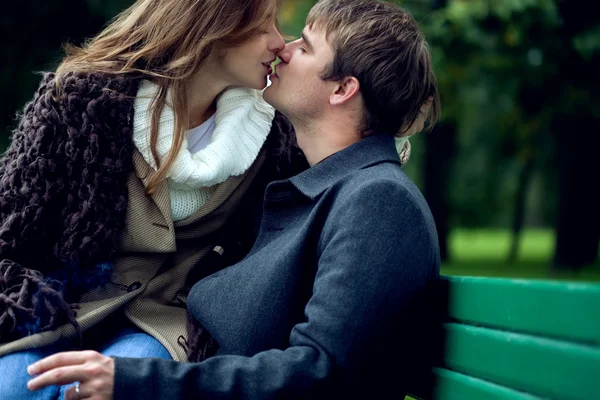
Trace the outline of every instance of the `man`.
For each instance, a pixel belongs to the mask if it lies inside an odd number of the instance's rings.
[[[311,10],[301,39],[287,45],[280,55],[281,62],[264,97],[294,123],[298,143],[312,167],[293,178],[272,183],[267,187],[262,224],[254,247],[244,260],[198,282],[188,296],[188,309],[221,347],[216,355],[197,364],[185,364],[155,359],[108,358],[93,352],[56,354],[31,366],[30,374],[42,374],[30,382],[31,389],[54,383],[82,382],[80,397],[117,398],[236,398],[252,399],[297,398],[369,398],[400,397],[407,384],[413,358],[418,358],[423,348],[415,345],[420,329],[414,322],[428,312],[420,303],[439,276],[439,252],[433,219],[420,192],[401,170],[393,136],[408,134],[418,119],[423,105],[432,100],[432,121],[436,119],[438,107],[437,92],[427,46],[413,18],[399,7],[373,0],[322,0]]]

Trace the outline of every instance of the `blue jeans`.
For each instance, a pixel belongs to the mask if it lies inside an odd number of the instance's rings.
[[[28,390],[26,384],[32,377],[25,371],[29,365],[61,350],[51,346],[50,347],[9,354],[0,358],[0,400],[60,400],[64,399],[65,392],[71,385],[47,387],[41,390],[33,392]],[[152,358],[173,359],[163,345],[151,336],[137,329],[127,328],[120,331],[97,349],[97,351],[107,356],[116,356],[134,358]]]

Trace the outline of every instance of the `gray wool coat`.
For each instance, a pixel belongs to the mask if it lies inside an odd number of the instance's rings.
[[[290,179],[273,182],[267,187],[261,226],[254,247],[245,259],[198,282],[188,296],[188,309],[221,345],[217,355],[199,363],[186,364],[163,360],[116,358],[115,399],[149,398],[158,399],[211,399],[374,398],[399,397],[409,378],[410,360],[419,354],[418,338],[421,334],[417,316],[427,311],[419,306],[439,276],[439,249],[434,223],[427,204],[418,189],[402,171],[392,138],[385,134],[365,138]]]

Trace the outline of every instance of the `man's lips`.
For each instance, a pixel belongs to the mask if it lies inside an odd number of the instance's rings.
[[[282,70],[283,66],[284,68],[284,64],[285,63],[281,62],[274,66],[273,71],[271,75],[271,77],[275,77],[279,78],[279,75]]]

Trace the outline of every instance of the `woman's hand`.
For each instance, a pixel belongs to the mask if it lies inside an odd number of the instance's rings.
[[[74,387],[68,388],[64,399],[71,400],[89,399],[96,400],[113,400],[115,365],[113,359],[94,351],[74,351],[58,353],[45,358],[29,366],[27,371],[31,375],[39,375],[27,382],[29,390],[34,391],[52,385],[65,385],[79,381],[79,395]]]
[[[429,97],[421,107],[419,114],[416,120],[407,128],[403,125],[397,137],[408,137],[416,134],[420,132],[424,129],[425,122],[428,116],[430,111],[433,104],[433,97]]]

